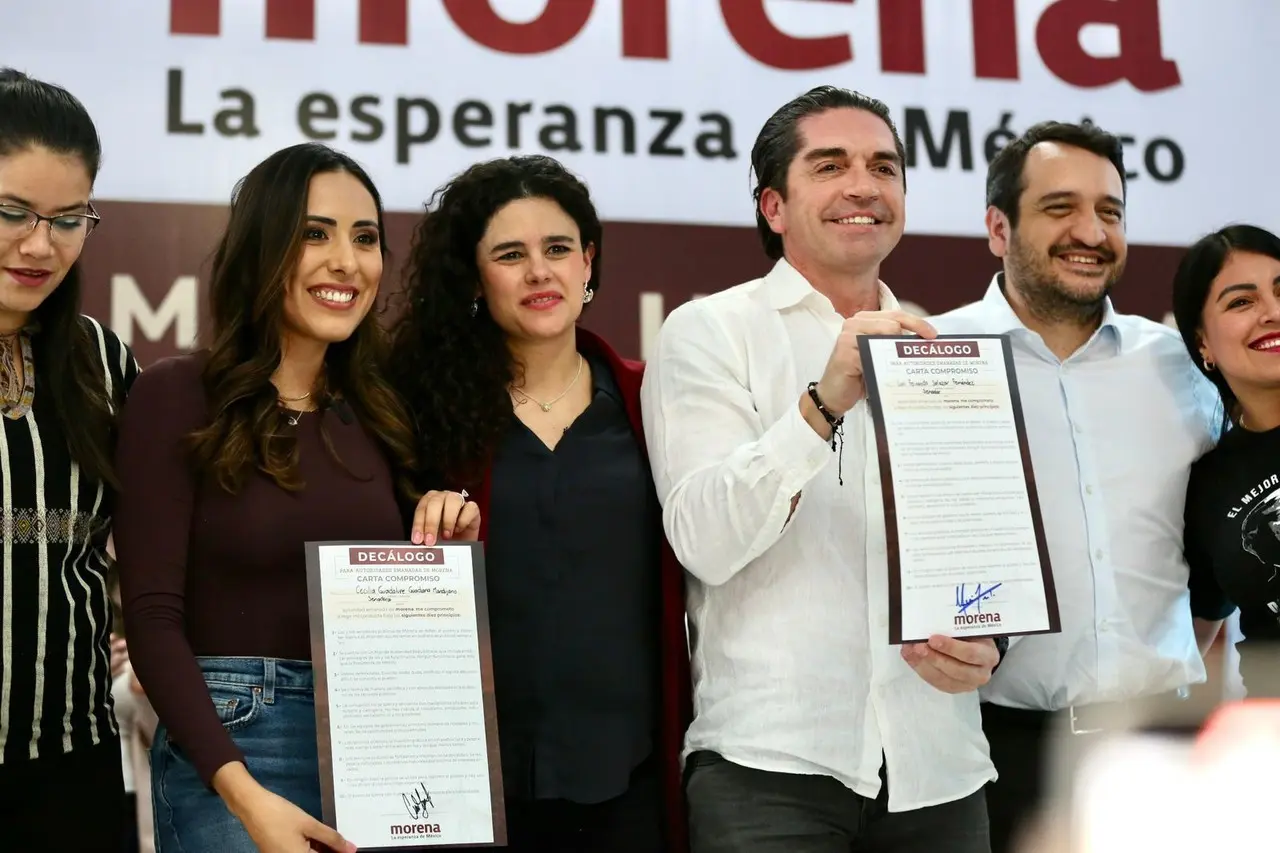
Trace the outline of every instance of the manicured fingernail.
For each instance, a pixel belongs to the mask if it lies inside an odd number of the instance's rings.
[[[423,544],[429,546],[434,544],[436,540],[434,534],[427,534],[424,539]]]
[[[412,540],[414,544],[423,544],[423,537],[421,532],[415,530],[412,535]]]

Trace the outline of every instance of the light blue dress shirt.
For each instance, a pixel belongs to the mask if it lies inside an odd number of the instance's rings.
[[[1035,482],[1062,618],[1062,633],[1012,638],[1007,656],[981,695],[983,700],[1006,706],[1052,711],[1167,692],[1206,679],[1193,628],[1187,593],[1188,567],[1183,557],[1183,511],[1190,464],[1213,445],[1219,413],[1216,392],[1193,365],[1177,331],[1143,317],[1117,314],[1108,300],[1100,327],[1078,351],[1062,361],[1014,313],[1001,288],[1003,274],[996,275],[982,300],[929,319],[940,334],[984,333],[1009,335],[1031,453]]]

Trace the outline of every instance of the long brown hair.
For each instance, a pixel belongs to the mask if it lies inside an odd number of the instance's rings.
[[[236,493],[255,470],[264,473],[285,490],[301,489],[296,440],[282,431],[277,392],[270,380],[282,359],[282,331],[286,285],[301,255],[310,180],[317,174],[346,171],[361,182],[376,203],[381,252],[386,256],[382,201],[374,184],[362,168],[349,157],[318,143],[302,143],[274,153],[251,171],[234,188],[227,227],[214,254],[210,284],[212,340],[202,374],[212,422],[190,436],[197,465],[227,491]],[[326,388],[318,401],[322,409],[337,404],[349,406],[362,424],[373,433],[391,462],[402,496],[411,499],[418,497],[408,472],[413,470],[415,441],[405,409],[383,374],[389,345],[372,309],[347,340],[329,345],[325,358]],[[331,455],[338,457],[326,434],[325,443]]]

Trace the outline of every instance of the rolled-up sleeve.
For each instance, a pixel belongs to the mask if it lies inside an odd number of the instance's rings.
[[[815,432],[800,412],[798,391],[795,404],[773,423],[764,423],[754,403],[744,344],[696,300],[678,307],[665,321],[645,373],[641,399],[645,433],[666,533],[681,563],[697,578],[710,585],[723,584],[782,537],[796,494],[835,457],[830,444]]]

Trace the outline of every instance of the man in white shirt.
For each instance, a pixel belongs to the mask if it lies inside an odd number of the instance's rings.
[[[927,644],[893,647],[888,640],[885,528],[880,483],[856,340],[858,334],[935,334],[929,324],[904,312],[879,277],[880,265],[900,240],[905,218],[904,149],[884,103],[846,90],[820,86],[780,108],[762,128],[752,152],[758,230],[775,266],[767,276],[679,306],[664,322],[641,392],[645,430],[667,534],[687,571],[696,714],[687,736],[687,792],[693,853],[960,853],[989,853],[983,786],[995,776],[980,723],[977,690],[1000,658],[995,642],[934,637]]]
[[[1187,587],[1188,569],[1182,554],[1183,509],[1190,464],[1213,444],[1215,396],[1191,361],[1177,331],[1141,317],[1117,314],[1108,297],[1126,265],[1124,164],[1120,139],[1094,126],[1045,122],[1031,128],[994,157],[988,172],[986,221],[990,250],[1004,262],[981,300],[930,320],[940,334],[1006,333],[1010,338],[1034,475],[1061,615],[1062,633],[1012,638],[1000,668],[981,691],[984,726],[999,777],[987,790],[993,853],[1017,850],[1018,829],[1051,792],[1059,760],[1068,769],[1103,731],[1147,722],[1176,724],[1186,686],[1206,679],[1198,641],[1207,647],[1219,624],[1192,624]]]

